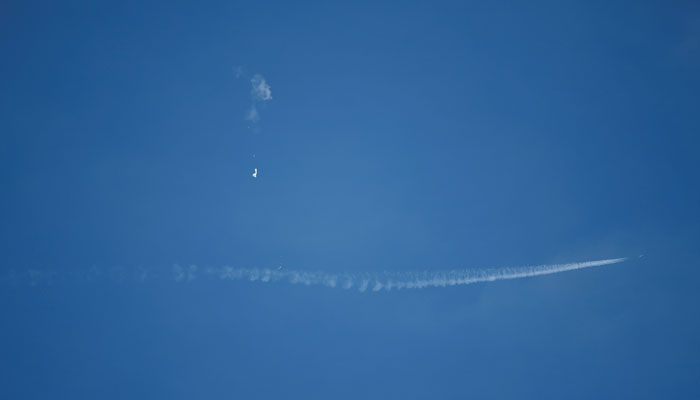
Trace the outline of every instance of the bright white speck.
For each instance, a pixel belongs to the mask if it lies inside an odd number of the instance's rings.
[[[255,167],[254,172],[252,175],[253,178],[257,178],[257,173],[258,175],[257,167],[256,169]]]

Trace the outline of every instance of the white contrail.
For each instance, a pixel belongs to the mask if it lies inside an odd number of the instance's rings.
[[[400,289],[414,289],[463,285],[500,280],[525,278],[599,266],[604,266],[623,262],[628,258],[615,258],[575,263],[531,266],[510,268],[464,269],[440,271],[402,272],[332,273],[320,271],[291,270],[280,267],[274,269],[264,268],[235,268],[231,267],[211,268],[201,268],[195,265],[185,267],[175,264],[169,272],[156,269],[139,267],[132,271],[118,267],[107,269],[92,268],[86,271],[77,270],[71,271],[45,270],[30,269],[24,274],[13,271],[7,276],[0,276],[0,283],[8,283],[12,285],[28,282],[31,286],[56,284],[68,282],[92,282],[105,281],[123,282],[132,280],[141,283],[164,279],[181,283],[191,282],[203,278],[222,280],[244,280],[263,283],[276,282],[284,282],[292,284],[315,285],[336,288],[351,289],[355,288],[361,292]]]
[[[340,273],[336,274],[319,271],[281,270],[250,268],[238,268],[226,267],[205,269],[207,274],[222,280],[243,280],[267,282],[287,282],[292,284],[317,285],[349,289],[356,286],[361,293],[371,288],[372,291],[399,289],[416,289],[430,287],[440,287],[462,285],[500,280],[526,278],[618,263],[625,261],[627,257],[574,263],[518,267],[514,268],[466,269],[442,271],[408,272],[356,273]],[[174,270],[175,280],[181,280],[182,271]]]

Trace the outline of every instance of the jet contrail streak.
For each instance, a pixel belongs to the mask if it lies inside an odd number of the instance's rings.
[[[369,289],[375,291],[397,289],[417,289],[431,287],[440,287],[462,285],[508,279],[517,279],[558,273],[562,272],[621,263],[628,258],[614,258],[601,260],[573,263],[519,267],[513,268],[465,269],[441,271],[409,272],[355,273],[339,273],[335,274],[318,271],[284,270],[234,268],[230,267],[216,268],[209,268],[204,271],[208,274],[223,280],[243,280],[267,282],[287,282],[292,284],[319,285],[330,287],[340,287],[346,289],[357,287],[361,293]]]
[[[286,269],[279,267],[274,269],[262,268],[235,268],[231,267],[203,268],[193,265],[186,267],[175,265],[168,271],[140,267],[132,271],[117,267],[107,270],[96,268],[84,271],[28,270],[25,274],[12,271],[8,276],[0,276],[0,283],[19,284],[26,282],[33,286],[40,285],[51,285],[63,282],[94,282],[105,281],[124,282],[132,280],[141,283],[163,279],[178,282],[191,282],[200,278],[220,280],[241,280],[266,283],[273,282],[283,282],[293,284],[314,285],[346,289],[355,288],[361,292],[400,289],[415,289],[463,285],[500,280],[525,278],[593,267],[604,266],[623,262],[628,258],[616,258],[585,262],[519,267],[479,269],[461,269],[438,271],[410,272],[368,272],[334,273],[319,271]]]

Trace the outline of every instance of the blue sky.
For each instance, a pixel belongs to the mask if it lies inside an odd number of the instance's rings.
[[[0,119],[0,397],[7,398],[495,398],[692,398],[700,396],[700,320],[697,309],[699,213],[700,7],[693,2],[457,2],[323,2],[95,3],[11,2],[0,6]],[[164,275],[145,283],[119,278],[121,270],[169,271],[173,264],[241,268],[283,268],[339,273],[401,272],[564,263],[632,256],[623,264],[528,279],[419,290],[364,293],[327,288],[209,280],[177,282]],[[251,106],[250,77],[259,73],[271,87],[272,99],[256,102],[259,121],[245,120]],[[108,278],[91,282],[72,278],[32,286],[28,275],[33,269],[67,277],[98,269]]]

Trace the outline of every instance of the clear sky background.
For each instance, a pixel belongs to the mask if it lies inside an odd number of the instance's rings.
[[[700,232],[700,6],[694,1],[371,2],[31,2],[9,1],[0,5],[0,395],[6,399],[110,398],[230,399],[699,398],[700,394],[699,242]],[[371,293],[316,287],[197,280],[187,283],[165,278],[142,283],[118,278],[30,285],[29,270],[52,270],[60,277],[95,269],[108,273],[136,268],[169,270],[173,265],[276,267],[332,272],[413,271],[571,262],[633,256],[623,264],[542,277],[447,288]],[[234,72],[241,65],[250,75],[260,73],[271,87],[273,99],[258,103],[259,122],[245,120],[251,105],[250,82]]]

